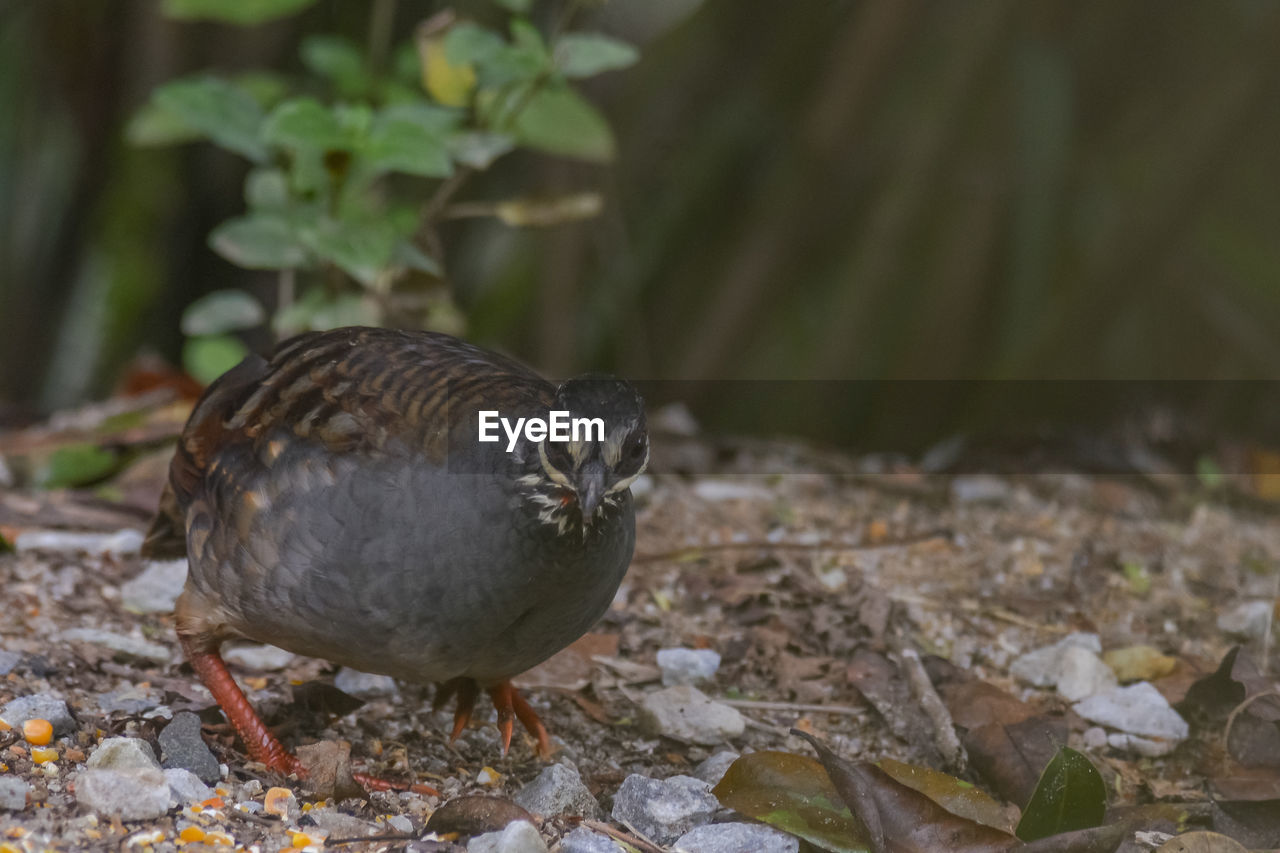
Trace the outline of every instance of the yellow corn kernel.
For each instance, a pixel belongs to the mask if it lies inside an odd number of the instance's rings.
[[[41,764],[51,761],[56,761],[59,756],[57,749],[45,747],[32,747],[31,754],[32,759],[35,764]]]
[[[23,723],[23,736],[29,743],[39,746],[45,746],[51,742],[53,735],[53,728],[51,723],[46,719],[32,718]]]

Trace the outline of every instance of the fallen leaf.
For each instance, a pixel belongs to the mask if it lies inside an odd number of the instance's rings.
[[[821,764],[810,757],[775,751],[762,751],[744,755],[733,763],[713,791],[722,804],[742,814],[804,839],[821,848],[836,853],[863,853],[871,849],[865,830],[842,800]]]
[[[1064,746],[1046,767],[1017,827],[1017,836],[1027,842],[1062,833],[1099,826],[1104,819],[1106,807],[1106,787],[1100,774],[1086,756]]]
[[[426,824],[426,830],[443,835],[454,833],[460,836],[472,836],[500,830],[516,820],[524,820],[536,824],[530,813],[510,800],[486,795],[466,795],[451,799],[433,812]]]
[[[865,827],[873,850],[900,853],[927,853],[944,850],[960,853],[992,853],[1014,849],[1020,842],[1013,835],[953,813],[921,792],[901,783],[875,765],[863,762],[854,763],[843,760],[812,736],[793,730],[794,734],[807,740],[817,752],[836,790]]]
[[[353,779],[350,764],[350,744],[345,741],[326,741],[297,747],[296,754],[306,772],[305,783],[317,798],[327,799],[360,796],[364,791]]]
[[[1184,834],[1174,838],[1157,848],[1156,853],[1248,853],[1247,849],[1238,842],[1226,836],[1213,832],[1198,831]]]

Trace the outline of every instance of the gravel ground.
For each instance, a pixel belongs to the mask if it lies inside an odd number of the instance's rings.
[[[814,732],[845,757],[938,763],[940,740],[895,719],[895,712],[856,686],[855,655],[873,649],[898,660],[905,648],[936,656],[1041,708],[1064,709],[1070,702],[1051,687],[1035,687],[1009,673],[1015,659],[1075,632],[1096,634],[1101,651],[1148,643],[1176,663],[1155,685],[1170,695],[1213,668],[1232,645],[1242,641],[1263,659],[1280,560],[1280,528],[1271,509],[1201,495],[1193,481],[1175,485],[1077,475],[941,477],[911,471],[865,476],[870,461],[794,453],[784,477],[734,475],[733,468],[753,469],[749,459],[728,463],[720,476],[653,475],[639,485],[639,552],[610,613],[588,637],[523,679],[532,702],[554,735],[557,762],[573,766],[606,821],[627,776],[716,775],[707,760],[724,751],[779,749],[810,754],[791,727]],[[427,835],[423,824],[442,801],[412,792],[323,799],[251,763],[181,656],[167,612],[130,612],[164,606],[164,578],[140,588],[136,539],[124,533],[103,544],[100,529],[94,539],[42,542],[22,536],[18,551],[0,555],[5,619],[0,624],[0,706],[27,695],[65,703],[70,715],[50,744],[58,756],[41,764],[18,726],[0,734],[0,849],[176,849],[185,837],[270,851],[375,834],[381,838],[340,845],[342,849],[450,849]],[[231,665],[250,698],[289,745],[348,741],[354,766],[385,776],[426,782],[448,798],[475,793],[517,796],[546,768],[520,734],[503,759],[487,704],[455,744],[448,743],[451,714],[431,711],[431,688],[360,678],[321,661],[246,649]],[[1187,747],[1154,759],[1085,736],[1090,726],[1075,719],[1070,743],[1086,751],[1109,779],[1137,779],[1138,785],[1112,786],[1117,803],[1200,797],[1207,776],[1202,755]],[[210,791],[174,773],[90,767],[106,738],[141,739],[167,766],[185,742],[193,754],[175,764],[207,776]],[[663,649],[712,650],[720,656],[664,655],[666,681],[697,680],[711,710],[696,715],[694,732],[671,729],[661,718],[667,691],[658,657]],[[553,848],[576,822],[554,814],[539,821],[542,838]],[[172,800],[141,819],[126,813],[166,787]],[[122,805],[92,791],[105,780],[116,793],[141,785]],[[181,718],[188,735],[164,747],[161,732]],[[213,758],[201,757],[191,713],[198,715]],[[292,805],[270,790],[279,785],[297,793]]]

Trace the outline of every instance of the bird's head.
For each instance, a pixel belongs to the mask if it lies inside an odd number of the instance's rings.
[[[588,522],[605,504],[614,502],[644,471],[649,459],[649,445],[643,403],[635,388],[628,382],[611,377],[590,375],[567,380],[556,390],[553,409],[570,413],[570,437],[568,441],[543,440],[538,450],[544,475],[560,486],[572,491],[584,522]]]

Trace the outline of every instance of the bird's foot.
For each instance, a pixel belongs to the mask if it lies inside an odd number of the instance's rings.
[[[498,715],[498,727],[502,741],[502,751],[504,756],[508,753],[514,729],[514,720],[518,720],[537,742],[536,750],[540,758],[549,759],[552,753],[549,734],[536,713],[510,681],[506,681],[487,689]],[[433,710],[440,710],[455,694],[457,698],[454,715],[454,724],[450,738],[451,744],[460,735],[470,721],[478,693],[478,686],[473,679],[459,677],[439,684],[433,702]]]
[[[195,651],[184,639],[183,644],[186,655],[198,676],[209,690],[245,744],[252,759],[279,773],[307,778],[307,769],[299,758],[288,751],[272,733],[234,680],[218,651]],[[412,791],[421,794],[439,796],[439,792],[427,785],[390,780],[361,773],[352,773],[353,777],[358,784],[370,791],[383,790]]]

